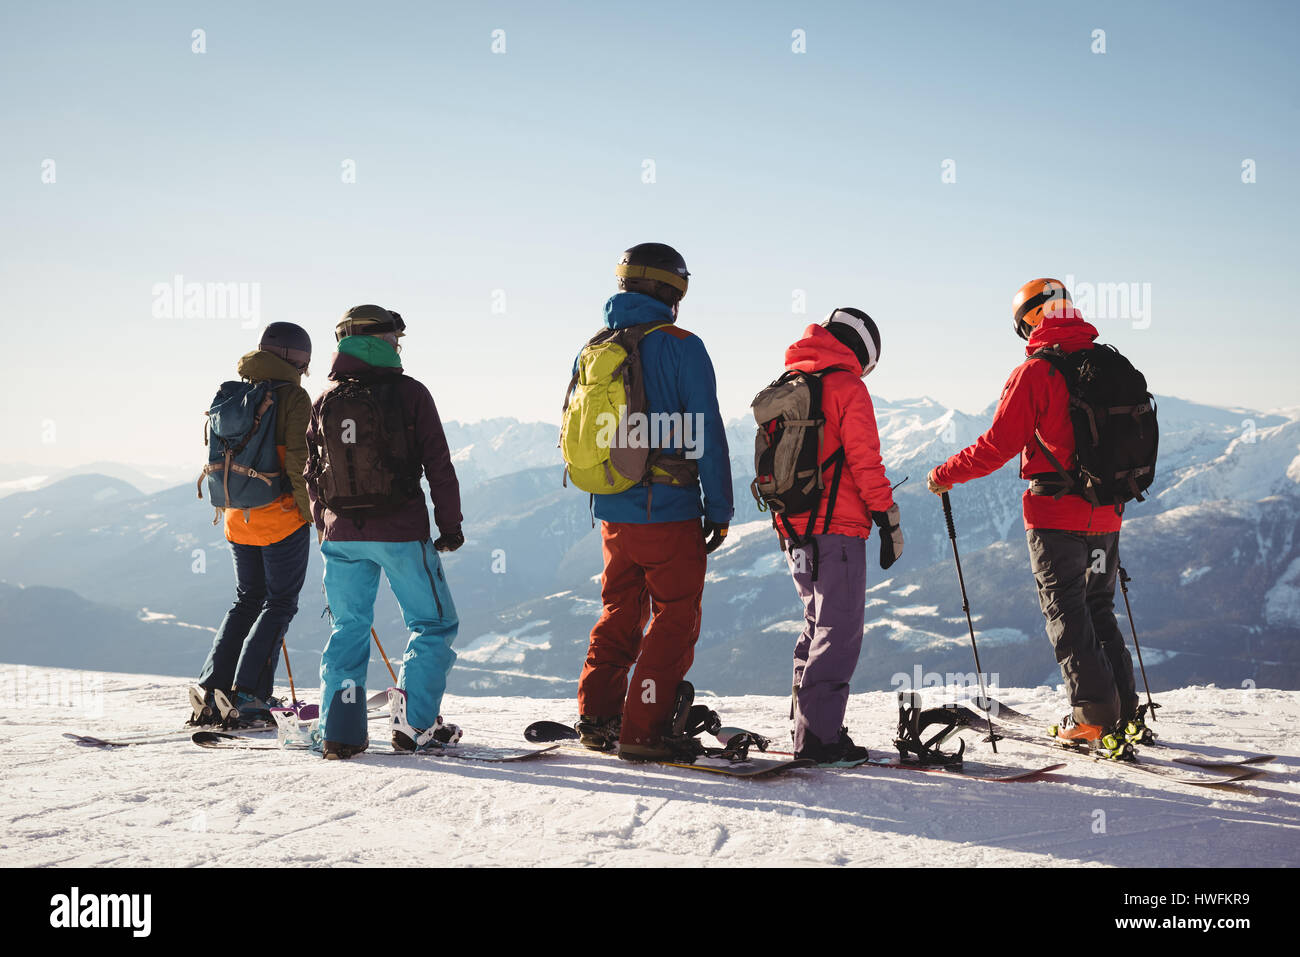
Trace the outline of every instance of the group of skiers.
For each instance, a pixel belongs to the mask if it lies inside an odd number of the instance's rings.
[[[367,304],[350,309],[338,323],[329,386],[313,404],[299,384],[311,361],[311,342],[300,326],[273,322],[214,401],[207,482],[233,552],[238,589],[198,681],[206,694],[227,695],[242,717],[262,718],[269,709],[278,652],[304,582],[311,524],[319,538],[332,630],[321,661],[321,705],[313,739],[325,758],[346,758],[368,747],[365,683],[379,571],[388,577],[409,631],[389,730],[399,751],[441,746],[457,734],[440,716],[459,621],[439,556],[464,544],[458,481],[435,404],[426,387],[403,373],[399,355],[406,326],[398,313]],[[577,731],[584,746],[634,760],[678,760],[691,748],[683,727],[691,705],[690,669],[700,628],[708,555],[724,543],[734,512],[730,459],[712,363],[702,340],[676,323],[691,277],[680,253],[665,244],[645,243],[626,250],[616,268],[617,292],[604,305],[604,327],[579,352],[566,396],[560,442],[568,481],[590,494],[603,541],[602,611],[593,628],[579,680]],[[756,396],[755,498],[771,515],[803,610],[804,626],[794,645],[791,711],[795,755],[825,764],[866,759],[844,726],[850,683],[862,647],[867,579],[866,542],[876,531],[882,570],[904,553],[901,518],[882,459],[874,407],[864,379],[881,361],[881,333],[867,312],[843,306],[811,326],[784,353],[784,374]],[[989,474],[1019,454],[1030,562],[1072,710],[1057,735],[1099,748],[1145,734],[1131,664],[1113,610],[1123,500],[1097,495],[1077,446],[1071,354],[1103,349],[1057,279],[1026,283],[1013,303],[1014,322],[1029,357],[1010,374],[989,431],[928,473],[927,488],[936,494]],[[432,541],[420,478],[428,482],[439,537]],[[261,468],[247,463],[261,436],[274,436]],[[1150,474],[1125,476],[1136,494],[1150,484]],[[1123,410],[1138,423],[1144,411],[1136,402]],[[196,706],[196,724],[216,713]],[[273,427],[259,420],[274,409]]]

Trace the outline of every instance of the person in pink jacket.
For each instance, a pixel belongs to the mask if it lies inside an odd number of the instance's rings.
[[[834,310],[821,325],[808,325],[801,339],[785,350],[785,370],[819,375],[822,385],[822,466],[825,489],[820,498],[809,542],[794,539],[787,529],[808,530],[810,514],[788,515],[777,525],[792,577],[803,605],[805,623],[794,650],[792,709],[795,754],[824,763],[863,761],[868,752],[853,743],[844,724],[850,682],[861,651],[865,611],[866,543],[874,525],[880,529],[880,567],[887,570],[903,552],[900,516],[883,463],[873,403],[863,380],[875,367],[880,357],[880,336],[874,321],[863,311],[845,307]]]

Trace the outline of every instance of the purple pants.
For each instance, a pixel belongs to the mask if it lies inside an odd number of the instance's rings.
[[[849,535],[817,534],[818,580],[812,581],[812,556],[804,549],[790,548],[785,555],[804,610],[805,625],[794,648],[793,691],[794,750],[802,751],[813,734],[820,743],[834,742],[844,722],[850,681],[857,664],[863,639],[866,575],[865,540]]]

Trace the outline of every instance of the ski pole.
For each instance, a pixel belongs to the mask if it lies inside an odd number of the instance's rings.
[[[1155,720],[1155,710],[1160,706],[1153,702],[1138,640],[1128,594],[1128,584],[1131,580],[1121,563],[1118,568],[1122,593],[1141,672],[1148,701],[1147,710],[1153,720]]]
[[[375,628],[371,626],[371,634],[385,664],[389,672],[395,687],[398,683],[398,680],[380,642]]]
[[[282,648],[291,689],[291,701],[295,711],[298,704],[291,668],[289,656],[287,648],[286,635],[282,633]]]
[[[942,495],[942,502],[948,533],[951,543],[961,591],[963,608],[968,624],[981,696],[990,732],[990,741],[994,754],[998,753],[996,743],[998,739],[993,726],[989,700],[984,685],[983,671],[980,661],[958,549],[955,528],[949,494],[945,491]]]

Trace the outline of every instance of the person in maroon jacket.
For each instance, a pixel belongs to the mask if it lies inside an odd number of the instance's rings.
[[[990,428],[974,443],[931,471],[926,482],[931,491],[940,495],[955,485],[991,474],[1018,454],[1021,477],[1033,482],[1022,497],[1029,554],[1046,626],[1073,710],[1056,732],[1064,739],[1099,744],[1118,728],[1130,735],[1142,735],[1133,667],[1113,610],[1123,506],[1094,507],[1080,495],[1049,493],[1057,478],[1052,457],[1069,469],[1075,467],[1075,444],[1066,384],[1049,361],[1030,358],[1017,367],[1006,382]],[[1053,346],[1066,353],[1092,348],[1099,332],[1076,311],[1062,282],[1053,279],[1036,279],[1023,286],[1012,303],[1016,332],[1028,341],[1027,356]]]
[[[883,464],[874,407],[863,379],[875,368],[880,356],[880,336],[874,321],[861,309],[836,308],[821,325],[808,325],[801,339],[785,350],[786,371],[821,374],[823,428],[820,452],[827,477],[827,492],[820,497],[814,524],[809,525],[809,513],[784,516],[787,521],[777,524],[792,577],[803,605],[805,623],[794,649],[792,704],[796,756],[824,763],[865,761],[868,750],[854,744],[844,724],[851,679],[861,651],[865,610],[866,544],[874,525],[881,529],[880,567],[887,570],[904,551],[899,512]],[[792,543],[786,525],[796,529],[821,528],[810,543]],[[830,479],[832,464],[842,458],[837,479]],[[832,516],[828,526],[825,520],[828,508]]]
[[[372,304],[351,308],[336,326],[338,344],[329,375],[331,384],[314,403],[308,431],[307,486],[324,562],[324,587],[334,626],[321,661],[322,699],[315,741],[326,758],[347,758],[369,746],[365,688],[374,605],[381,569],[399,602],[409,633],[396,693],[391,692],[393,747],[406,751],[445,743],[450,735],[439,717],[447,676],[457,657],[451,647],[459,622],[438,553],[457,550],[464,543],[459,487],[447,442],[433,398],[425,386],[402,372],[398,343],[406,326],[399,314]],[[429,516],[419,485],[421,474],[428,481],[439,537],[431,543]]]

